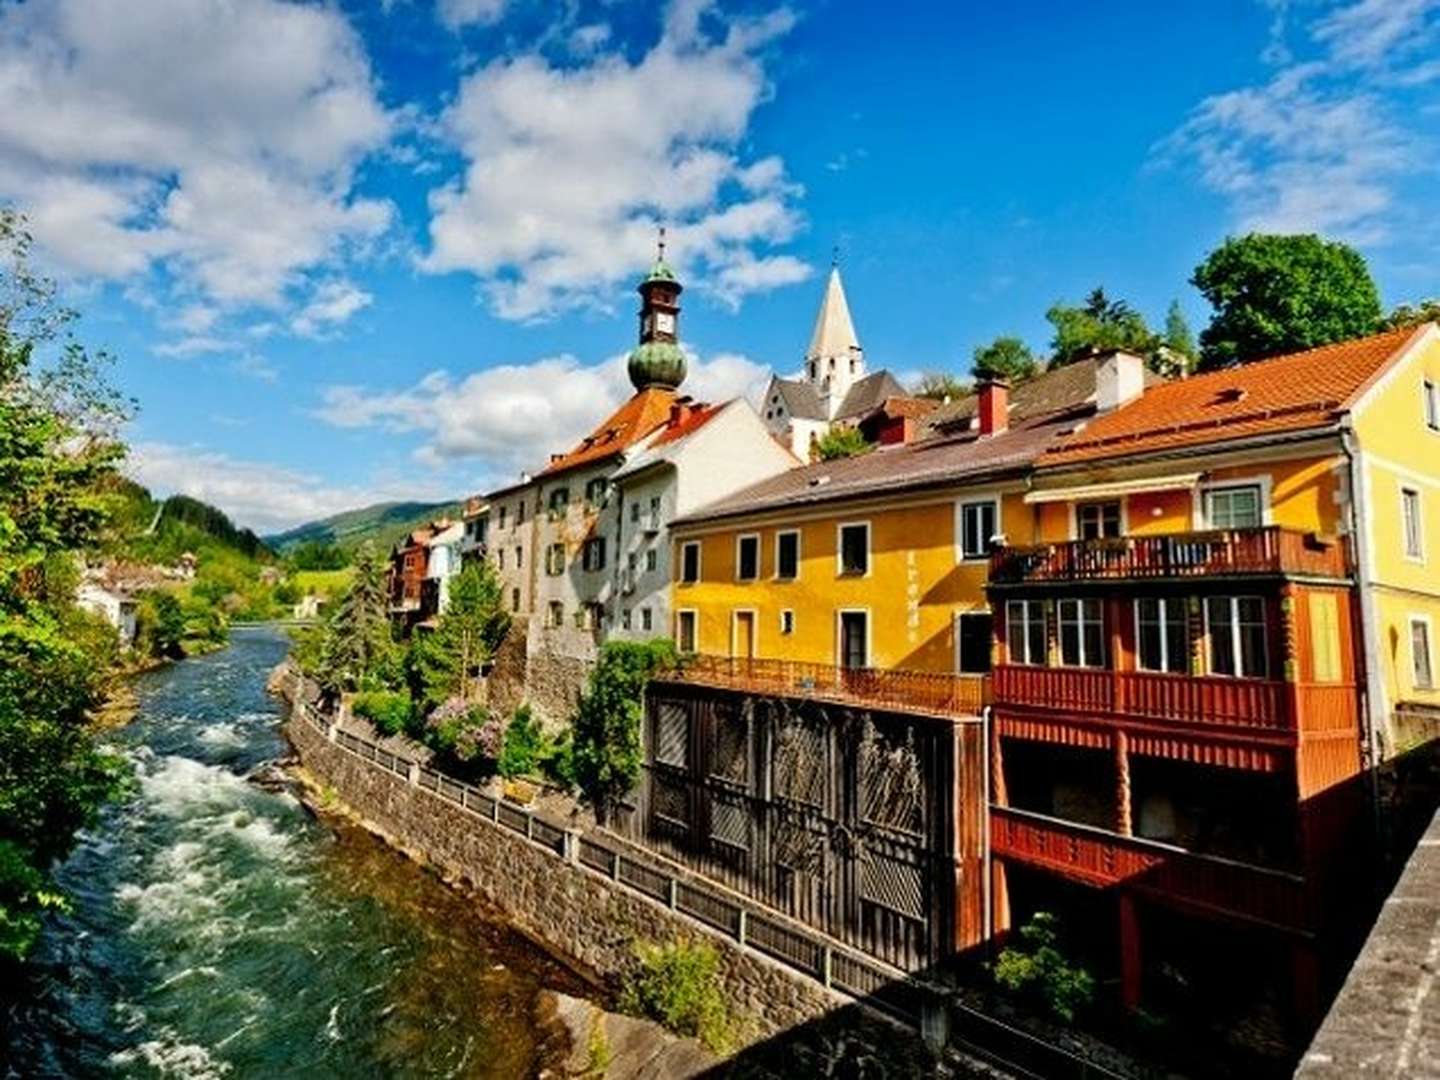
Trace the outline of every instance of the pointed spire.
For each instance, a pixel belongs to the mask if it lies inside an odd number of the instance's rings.
[[[860,346],[851,318],[840,275],[838,265],[832,265],[823,299],[816,320],[809,348],[806,355],[807,360],[821,358],[848,358],[852,350],[859,350]]]

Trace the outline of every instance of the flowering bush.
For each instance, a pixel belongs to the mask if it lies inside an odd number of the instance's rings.
[[[500,755],[503,744],[505,724],[481,707],[470,704],[457,696],[446,700],[430,713],[426,721],[424,736],[425,742],[438,753],[449,756],[460,762],[469,763],[481,759],[494,760]]]

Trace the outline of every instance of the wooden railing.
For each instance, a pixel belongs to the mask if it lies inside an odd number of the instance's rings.
[[[838,666],[783,660],[737,658],[703,654],[685,655],[676,667],[658,674],[656,678],[715,686],[761,694],[815,698],[843,703],[956,716],[978,716],[987,700],[987,679],[983,676],[901,670],[855,669]]]
[[[1304,879],[1291,873],[1189,851],[1164,843],[1119,834],[1008,807],[992,806],[990,813],[992,854],[1045,869],[1096,887],[1127,886],[1211,911],[1278,927],[1304,929],[1308,924]]]
[[[1290,714],[1285,684],[1281,681],[1086,668],[997,665],[992,673],[992,700],[998,706],[1015,705],[1062,712],[1121,715],[1156,720],[1294,731],[1294,719]]]
[[[989,581],[998,584],[1017,584],[1030,582],[1183,578],[1247,574],[1297,574],[1341,578],[1348,574],[1345,544],[1340,537],[1326,538],[1273,526],[1254,528],[1081,540],[996,549],[990,556]]]

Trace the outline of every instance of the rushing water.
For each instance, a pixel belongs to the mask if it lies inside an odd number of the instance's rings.
[[[540,1072],[555,1047],[546,1045],[534,1022],[541,989],[581,990],[574,977],[421,870],[357,829],[315,820],[290,796],[261,790],[244,778],[256,766],[285,752],[277,708],[262,689],[267,672],[284,656],[285,638],[271,630],[245,630],[227,650],[144,676],[137,719],[113,736],[135,762],[138,783],[133,796],[110,810],[58,872],[75,910],[48,928],[30,984],[6,991],[19,996],[10,1013],[9,1076],[171,1076],[175,1077],[426,1076],[524,1077]]]

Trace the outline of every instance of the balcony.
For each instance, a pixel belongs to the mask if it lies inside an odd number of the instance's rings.
[[[993,699],[997,707],[1019,706],[1055,713],[1117,716],[1236,729],[1264,729],[1282,734],[1296,730],[1285,685],[1282,681],[1088,668],[997,665],[992,673]]]
[[[1305,881],[1295,874],[1190,851],[1166,843],[1129,836],[1008,807],[992,806],[990,812],[991,847],[994,855],[1052,872],[1097,888],[1123,886],[1202,911],[1234,917],[1273,927],[1304,929],[1308,924]]]
[[[1349,570],[1344,540],[1270,526],[1257,528],[1082,540],[997,549],[990,557],[989,582],[1000,585],[1125,580],[1183,579],[1233,575],[1292,575],[1345,578]]]
[[[912,671],[854,668],[781,660],[737,658],[698,654],[685,656],[675,668],[655,676],[662,680],[717,687],[762,695],[809,698],[842,704],[955,717],[977,717],[987,700],[987,680],[984,676]]]

